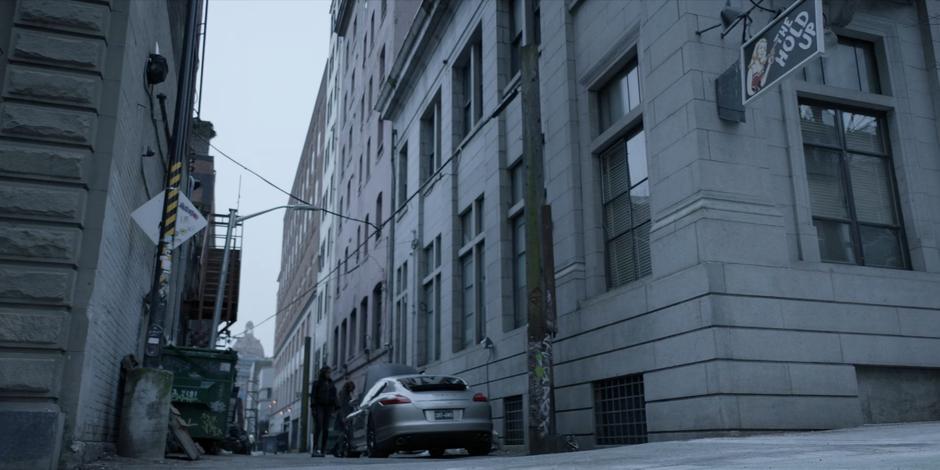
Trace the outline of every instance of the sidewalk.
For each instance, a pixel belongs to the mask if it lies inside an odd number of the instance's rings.
[[[330,457],[313,459],[303,454],[287,454],[252,456],[207,456],[196,462],[177,461],[143,462],[120,459],[101,462],[87,466],[88,470],[135,469],[202,469],[223,470],[322,468],[376,469],[375,465],[402,470],[429,469],[569,469],[573,468],[698,470],[711,468],[738,469],[940,469],[940,422],[874,425],[841,430],[655,443],[559,454],[532,456],[497,455],[485,457],[447,456],[441,459],[432,459],[426,456],[397,456],[387,459],[338,459]]]

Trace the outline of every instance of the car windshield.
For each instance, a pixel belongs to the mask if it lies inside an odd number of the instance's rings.
[[[408,377],[400,378],[399,381],[405,388],[412,392],[435,391],[464,391],[468,388],[466,383],[461,379],[456,377],[440,376],[416,376],[414,377]]]

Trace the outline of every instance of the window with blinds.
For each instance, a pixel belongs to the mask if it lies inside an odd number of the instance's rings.
[[[649,237],[651,222],[649,199],[650,194],[646,158],[645,132],[641,129],[634,132],[624,139],[616,143],[601,154],[603,211],[607,263],[607,277],[609,287],[616,287],[636,280],[651,273]]]
[[[869,112],[840,109],[830,105],[811,103],[801,103],[799,109],[813,219],[817,231],[821,259],[825,262],[843,263],[904,269],[909,266],[890,155],[883,117]]]

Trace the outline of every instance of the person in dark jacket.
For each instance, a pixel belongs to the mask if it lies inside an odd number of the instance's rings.
[[[317,378],[314,382],[312,387],[310,404],[312,413],[314,418],[314,432],[313,445],[311,456],[323,457],[326,449],[330,419],[332,412],[336,409],[338,404],[336,388],[331,378],[331,371],[330,367],[324,367],[319,370]]]
[[[352,400],[355,389],[355,384],[351,381],[346,381],[343,386],[338,395],[338,412],[335,419],[334,429],[342,433],[344,438],[346,438],[345,432],[346,430],[345,417],[349,414],[353,412]],[[339,446],[346,444],[345,439],[339,439],[334,446],[334,455],[338,454]]]

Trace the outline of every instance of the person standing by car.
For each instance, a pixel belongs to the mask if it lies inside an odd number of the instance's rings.
[[[338,432],[342,433],[341,438],[337,440],[333,450],[334,455],[338,455],[339,446],[346,446],[346,430],[345,417],[353,411],[352,401],[355,388],[355,384],[351,381],[346,381],[339,393],[338,398],[338,412],[335,419],[334,427]]]
[[[327,366],[320,368],[317,378],[313,384],[311,395],[311,409],[314,419],[314,435],[311,456],[316,457],[323,457],[328,439],[328,431],[331,414],[337,406],[337,394],[335,386],[331,378],[331,368]],[[317,448],[319,440],[319,450]]]

